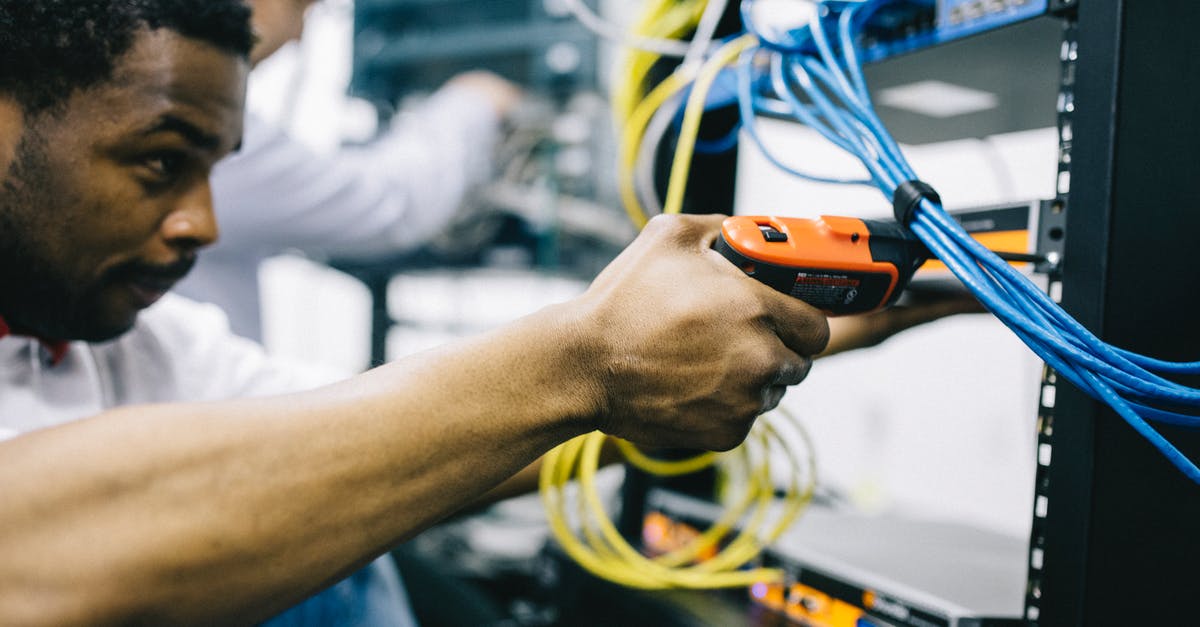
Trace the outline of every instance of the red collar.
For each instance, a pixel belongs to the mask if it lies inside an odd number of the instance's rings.
[[[62,340],[51,340],[39,337],[36,338],[47,351],[49,355],[51,365],[58,365],[66,356],[69,349],[69,342]],[[1,315],[0,318],[0,340],[11,334],[11,328]]]

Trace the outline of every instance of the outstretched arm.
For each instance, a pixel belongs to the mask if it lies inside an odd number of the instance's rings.
[[[340,384],[288,397],[203,404],[132,407],[0,443],[0,556],[0,624],[211,623],[252,622],[274,614],[471,501],[567,438],[596,428],[648,445],[727,449],[741,442],[756,416],[777,403],[785,387],[799,382],[829,337],[825,319],[812,309],[747,278],[711,250],[721,217],[658,218],[577,300],[539,312],[497,332],[382,367]]]

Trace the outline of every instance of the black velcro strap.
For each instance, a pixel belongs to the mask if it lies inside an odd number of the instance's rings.
[[[907,226],[911,223],[914,213],[923,199],[928,199],[936,204],[941,205],[940,197],[934,188],[925,182],[918,180],[909,180],[899,185],[893,197],[893,209],[896,220],[902,225]]]

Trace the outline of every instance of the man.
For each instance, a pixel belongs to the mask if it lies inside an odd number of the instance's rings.
[[[301,389],[317,377],[269,362],[257,349],[222,330],[219,314],[162,296],[217,236],[207,175],[216,162],[240,143],[243,87],[251,38],[239,0],[0,0],[0,173],[0,427],[13,437],[0,444],[0,624],[247,623],[273,616],[471,501],[567,438],[595,429],[648,445],[728,450],[740,442],[757,415],[777,404],[787,386],[801,381],[829,335],[821,314],[746,277],[711,250],[720,217],[658,219],[577,300],[541,311],[498,331],[306,393],[269,398],[266,394]]]
[[[220,242],[207,251],[177,290],[188,297],[222,306],[235,333],[257,340],[262,338],[257,268],[264,259],[290,249],[345,258],[369,258],[413,248],[429,239],[450,221],[470,190],[490,178],[491,161],[503,119],[523,97],[517,86],[486,72],[471,72],[455,77],[420,106],[403,112],[380,138],[366,145],[347,147],[328,153],[311,149],[252,112],[247,114],[242,148],[215,168],[213,176],[214,208],[223,232]],[[252,20],[257,38],[250,56],[252,67],[271,56],[286,43],[301,37],[305,13],[316,0],[251,0]]]

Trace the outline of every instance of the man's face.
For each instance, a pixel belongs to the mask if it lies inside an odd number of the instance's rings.
[[[191,268],[197,249],[213,242],[217,236],[208,177],[212,165],[240,141],[246,62],[211,46],[165,29],[139,32],[132,48],[117,61],[112,78],[69,97],[60,108],[35,115],[24,115],[12,101],[0,94],[0,127],[0,313],[16,331],[59,339],[106,340],[130,329],[138,312],[158,299]]]

